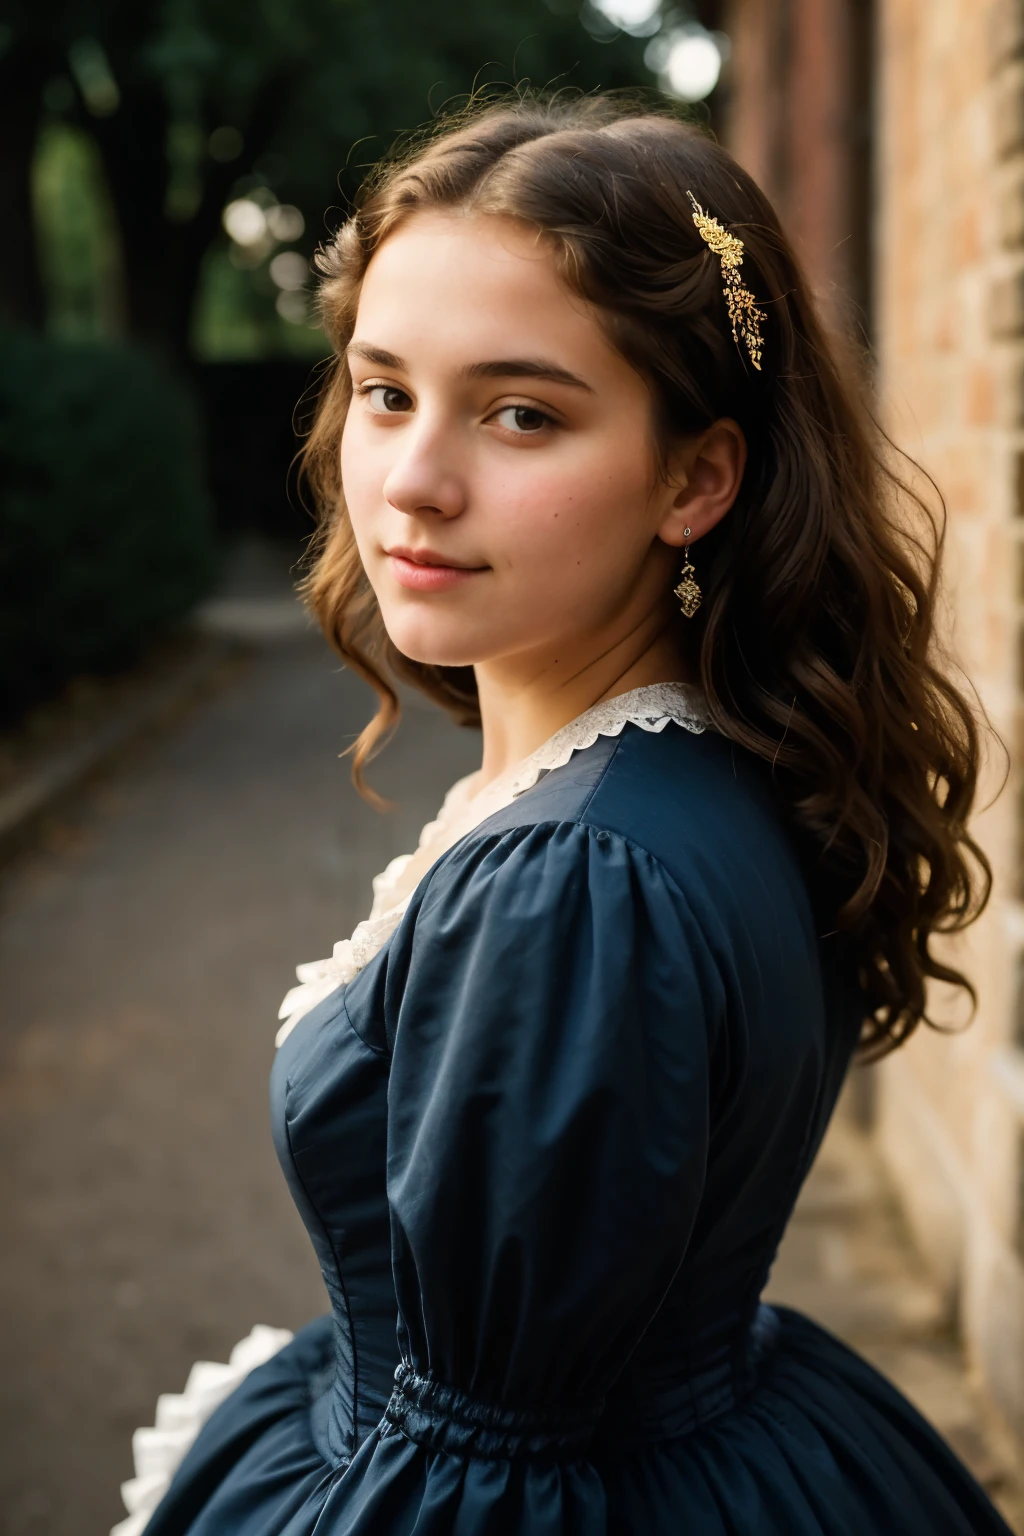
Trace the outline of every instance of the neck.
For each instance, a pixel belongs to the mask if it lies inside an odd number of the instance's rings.
[[[672,625],[653,634],[628,636],[589,660],[526,658],[507,658],[475,665],[483,738],[483,753],[477,792],[518,764],[559,730],[594,705],[634,689],[658,683],[686,681],[691,677]]]

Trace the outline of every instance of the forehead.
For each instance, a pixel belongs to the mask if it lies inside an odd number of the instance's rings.
[[[360,291],[355,337],[409,358],[419,347],[436,355],[484,349],[482,355],[506,355],[513,340],[516,350],[570,350],[593,367],[617,358],[592,307],[573,293],[561,279],[552,243],[528,226],[510,218],[487,214],[424,212],[405,220],[373,255]]]

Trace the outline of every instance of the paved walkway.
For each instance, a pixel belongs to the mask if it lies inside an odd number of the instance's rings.
[[[269,643],[168,733],[136,750],[49,832],[48,844],[5,873],[0,886],[0,1139],[5,1170],[0,1312],[6,1322],[0,1381],[0,1529],[8,1536],[103,1536],[119,1511],[118,1482],[130,1473],[129,1434],[152,1417],[157,1392],[179,1389],[194,1358],[222,1358],[255,1321],[295,1328],[325,1309],[320,1273],[279,1174],[267,1129],[266,1100],[277,1008],[298,960],[320,958],[366,914],[371,878],[391,856],[408,848],[454,778],[472,766],[473,739],[423,707],[409,710],[400,738],[373,778],[402,804],[387,817],[368,810],[352,792],[340,752],[367,716],[371,696],[312,637]]]
[[[451,781],[471,765],[474,741],[422,706],[414,707],[374,777],[401,805],[387,817],[374,816],[354,797],[339,753],[365,718],[370,700],[362,685],[339,671],[320,641],[275,622],[275,634],[165,734],[135,749],[0,880],[0,1126],[5,1168],[0,1311],[7,1321],[0,1385],[0,1529],[10,1536],[102,1536],[119,1513],[117,1484],[130,1471],[130,1430],[150,1420],[157,1392],[180,1389],[193,1358],[222,1358],[256,1321],[295,1327],[324,1308],[320,1276],[275,1164],[266,1125],[266,1085],[278,1004],[297,960],[319,957],[366,912],[370,877],[409,845]],[[777,1291],[859,1343],[917,1397],[990,1483],[1013,1492],[978,1424],[953,1345],[939,1331],[934,1299],[863,1151],[842,1127],[831,1140],[779,1262]]]

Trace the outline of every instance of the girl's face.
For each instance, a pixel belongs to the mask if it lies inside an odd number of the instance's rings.
[[[687,512],[657,474],[651,396],[645,383],[608,341],[594,313],[561,283],[549,250],[531,230],[503,217],[423,213],[402,224],[373,257],[363,282],[348,360],[354,391],[340,452],[344,493],[361,559],[377,598],[388,634],[401,653],[422,663],[455,665],[516,660],[532,676],[599,650],[671,605],[670,592]]]

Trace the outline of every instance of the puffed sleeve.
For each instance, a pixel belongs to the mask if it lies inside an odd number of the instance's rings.
[[[606,1529],[603,1485],[586,1452],[604,1398],[646,1329],[682,1260],[703,1186],[709,1130],[709,1057],[724,1006],[720,974],[682,893],[655,859],[618,836],[570,822],[468,840],[438,865],[391,947],[384,1008],[391,1049],[388,1172],[402,1363],[386,1414],[335,1487],[321,1518],[329,1536],[598,1536]]]

